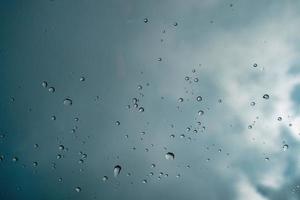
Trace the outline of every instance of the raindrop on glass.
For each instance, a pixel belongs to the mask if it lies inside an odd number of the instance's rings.
[[[121,170],[122,169],[120,165],[116,165],[114,168],[113,172],[114,176],[115,177],[116,177],[120,174]]]
[[[265,99],[269,99],[269,95],[268,94],[264,94],[263,97]]]
[[[42,82],[42,87],[46,88],[48,85],[49,84],[45,81]]]
[[[81,192],[81,188],[80,187],[76,187],[75,190],[77,192]]]
[[[202,97],[201,96],[197,96],[196,100],[199,102],[202,101]]]
[[[51,93],[54,93],[55,92],[55,88],[53,87],[51,87],[47,90]]]
[[[144,108],[142,107],[140,107],[139,110],[139,112],[144,112]]]
[[[174,154],[175,153],[169,152],[165,154],[165,158],[168,160],[174,160],[175,156]]]
[[[73,102],[72,101],[70,98],[65,98],[63,102],[63,104],[67,106],[71,106]]]

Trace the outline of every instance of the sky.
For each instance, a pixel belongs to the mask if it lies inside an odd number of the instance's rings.
[[[163,1],[129,0],[45,0],[38,1],[0,0],[0,11],[0,199],[43,199],[47,200],[84,199],[159,199],[258,200],[300,200],[300,162],[298,154],[300,150],[300,68],[299,64],[300,40],[299,30],[300,24],[300,2],[295,0],[278,1],[260,0],[247,1],[237,0],[167,0]]]

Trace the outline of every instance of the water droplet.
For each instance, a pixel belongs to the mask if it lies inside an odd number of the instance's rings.
[[[46,88],[48,85],[49,84],[45,81],[42,82],[42,87]]]
[[[175,138],[175,135],[173,134],[170,135],[171,138]]]
[[[47,90],[51,93],[54,93],[55,92],[55,88],[53,87],[51,87]]]
[[[80,77],[80,79],[78,79],[82,82],[85,81],[85,77]]]
[[[282,121],[282,117],[278,117],[277,119],[278,121]]]
[[[121,170],[122,169],[120,165],[116,165],[114,168],[113,173],[114,173],[114,177],[116,177],[120,174]]]
[[[201,96],[197,96],[196,100],[199,102],[202,101],[202,97]]]
[[[143,86],[142,88],[142,85],[138,85],[137,89],[138,87],[138,90],[142,90]]]
[[[63,104],[67,106],[71,106],[73,102],[72,101],[70,98],[65,98],[63,102]]]
[[[105,182],[109,179],[108,178],[107,176],[103,176],[102,179],[103,182]]]
[[[175,22],[173,24],[175,27],[179,25],[177,24],[179,23]]]
[[[185,136],[186,135],[182,134],[181,133],[180,138],[185,138]]]
[[[34,148],[38,149],[37,148],[40,146],[38,144],[34,144]]]
[[[132,103],[135,104],[139,101],[138,100],[137,98],[132,98]]]
[[[62,182],[62,178],[61,177],[57,179],[59,180],[57,181]]]
[[[198,78],[194,78],[194,82],[198,82],[200,80]]]
[[[148,23],[149,19],[148,21],[148,18],[144,18],[143,22],[144,20],[144,23]]]
[[[265,99],[269,99],[269,95],[268,94],[264,94],[263,97]]]
[[[64,150],[64,146],[63,145],[59,145],[59,150]]]
[[[203,110],[199,110],[198,113],[199,117],[200,116],[204,115],[204,111]]]
[[[255,106],[256,103],[255,102],[251,102],[250,104],[251,106]]]
[[[146,184],[147,182],[147,180],[145,179],[141,181],[143,182],[141,183]]]
[[[252,129],[252,125],[250,125],[249,124],[248,129]]]
[[[81,158],[78,162],[79,164],[83,164],[84,162],[83,158],[82,160]]]
[[[177,173],[176,178],[180,178],[181,176],[182,175],[178,174]]]
[[[38,162],[33,162],[33,167],[37,167],[38,166]]]
[[[254,62],[253,67],[257,67],[257,64],[255,63]]]
[[[61,154],[57,154],[56,158],[59,159],[63,158],[62,157],[62,155]]]
[[[52,121],[56,120],[56,116],[52,115],[54,116],[51,116],[51,120],[54,120]]]
[[[286,144],[284,144],[283,147],[283,151],[285,151],[290,147]]]
[[[187,75],[185,78],[186,82],[187,81],[190,79]]]
[[[120,121],[116,121],[115,123],[118,127],[120,125]]]
[[[184,101],[183,98],[179,98],[178,101],[179,102],[183,102]]]
[[[155,164],[151,164],[151,168],[155,168],[157,166]]]
[[[166,152],[165,158],[168,160],[174,160],[175,158],[175,157],[174,153],[170,152],[168,152],[167,154]]]
[[[269,161],[270,160],[268,156],[267,158],[266,156],[265,161]]]
[[[139,110],[139,112],[144,112],[144,108],[142,107],[140,107]]]
[[[162,61],[162,60],[161,56],[159,59],[158,57],[158,61]]]
[[[81,187],[76,187],[75,190],[77,192],[81,192],[82,188],[81,190]]]
[[[17,162],[18,161],[18,157],[13,157],[12,160],[13,162]]]

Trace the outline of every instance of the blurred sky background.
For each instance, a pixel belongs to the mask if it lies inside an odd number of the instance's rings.
[[[109,200],[119,199],[166,200],[174,199],[195,200],[300,200],[300,194],[300,72],[300,28],[300,2],[296,0],[185,0],[28,0],[0,0],[0,200],[23,199],[64,200],[90,199]],[[114,169],[116,165],[122,167],[118,174]],[[174,159],[165,155],[169,152],[174,153]]]

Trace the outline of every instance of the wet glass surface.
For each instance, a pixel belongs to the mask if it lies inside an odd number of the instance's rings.
[[[118,199],[169,200],[173,199],[242,200],[300,200],[300,142],[300,79],[299,52],[300,2],[295,0],[280,1],[260,0],[251,1],[225,0],[170,0],[162,1],[106,0],[78,0],[70,1],[64,0],[16,1],[1,0],[0,8],[0,199],[36,199],[51,200],[86,199],[113,200]]]

